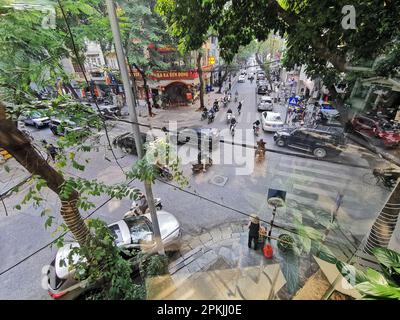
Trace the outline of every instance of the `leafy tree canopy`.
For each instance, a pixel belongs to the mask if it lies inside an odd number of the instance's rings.
[[[198,47],[210,30],[218,35],[223,58],[228,61],[232,60],[240,47],[248,44],[254,39],[261,41],[266,40],[271,31],[287,38],[286,62],[288,67],[298,64],[306,64],[309,76],[321,76],[326,84],[331,84],[336,81],[339,74],[346,71],[346,65],[357,65],[363,61],[374,61],[377,56],[384,54],[389,54],[389,58],[381,62],[379,70],[381,74],[392,72],[393,68],[398,67],[399,56],[398,39],[400,35],[398,21],[400,8],[397,1],[368,0],[362,1],[350,0],[339,0],[330,2],[315,0],[237,0],[233,1],[219,0],[158,0],[159,11],[164,17],[169,27],[170,32],[181,39],[181,46],[191,48]],[[356,29],[343,29],[342,20],[345,16],[341,11],[345,5],[354,5],[356,15]]]

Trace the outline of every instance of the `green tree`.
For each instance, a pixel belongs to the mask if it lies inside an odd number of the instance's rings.
[[[26,137],[19,131],[14,122],[23,110],[22,103],[30,103],[35,96],[35,91],[31,89],[31,82],[40,87],[50,83],[54,84],[58,76],[65,76],[60,64],[60,59],[67,54],[66,48],[63,42],[63,35],[51,29],[45,29],[41,27],[43,12],[16,10],[5,6],[5,2],[1,2],[2,21],[0,25],[0,80],[2,89],[0,93],[0,146],[9,152],[24,167],[32,174],[40,176],[51,190],[60,195],[62,186],[65,181],[63,175],[50,166],[34,148]],[[62,204],[61,213],[67,225],[79,243],[83,245],[88,239],[89,231],[83,222],[77,207],[78,196],[77,192],[72,192],[66,197],[60,197]],[[7,113],[6,100],[12,106]]]

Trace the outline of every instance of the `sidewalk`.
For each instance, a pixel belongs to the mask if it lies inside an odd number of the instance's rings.
[[[273,259],[267,259],[262,255],[261,247],[257,250],[249,249],[247,245],[248,236],[247,223],[243,222],[227,223],[198,235],[185,235],[182,240],[182,246],[177,258],[169,266],[170,275],[151,279],[147,284],[150,299],[187,300],[197,299],[224,300],[249,300],[292,299],[317,271],[327,272],[327,277],[330,281],[336,277],[335,266],[329,268],[324,265],[316,258],[303,256],[298,260],[294,260],[278,249],[276,241],[272,240],[271,244],[274,251]],[[276,228],[274,232],[281,233]],[[272,236],[277,237],[273,232]]]
[[[179,128],[181,127],[197,125],[200,123],[201,112],[198,110],[200,106],[200,98],[198,98],[193,103],[188,105],[188,106],[172,107],[165,109],[159,109],[153,108],[152,112],[156,114],[154,117],[149,118],[147,106],[145,101],[139,101],[140,105],[138,108],[138,121],[143,124],[152,125],[158,127],[168,126],[170,121],[176,121]],[[215,99],[220,99],[223,97],[223,93],[228,86],[228,83],[225,83],[221,90],[221,93],[217,93],[219,87],[213,87],[214,91],[204,94],[204,104],[208,109],[212,106]],[[232,89],[235,87],[237,80],[237,76],[232,79]]]

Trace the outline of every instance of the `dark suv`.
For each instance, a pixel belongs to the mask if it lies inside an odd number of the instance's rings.
[[[274,140],[277,145],[281,147],[287,146],[309,152],[318,158],[324,158],[328,155],[335,156],[339,155],[345,145],[345,139],[343,134],[339,128],[320,126],[316,126],[312,128],[304,128],[306,127],[292,129],[276,132],[274,136]]]

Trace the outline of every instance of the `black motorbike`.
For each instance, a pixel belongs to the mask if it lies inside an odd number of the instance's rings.
[[[211,111],[209,111],[208,114],[208,124],[209,124],[214,121],[215,117],[215,113]]]

